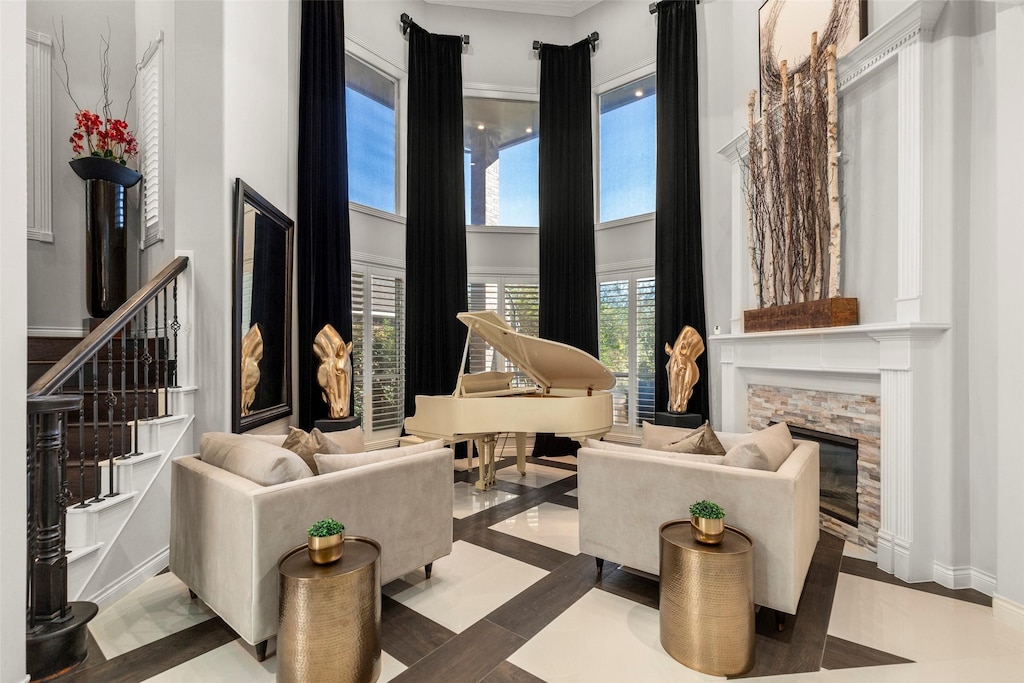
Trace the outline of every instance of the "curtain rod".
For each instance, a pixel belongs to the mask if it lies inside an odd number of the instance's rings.
[[[400,17],[402,34],[405,35],[408,31],[410,26],[414,23],[410,15],[406,13],[402,13]],[[460,34],[463,45],[467,46],[470,45],[470,34]]]
[[[658,12],[657,6],[659,2],[652,2],[649,6],[649,13],[653,15]],[[695,0],[696,4],[700,5],[700,0]]]
[[[586,39],[589,42],[592,52],[596,52],[596,45],[600,38],[599,33],[595,31],[589,35]],[[532,44],[532,49],[536,51],[540,50],[544,43],[535,39]]]

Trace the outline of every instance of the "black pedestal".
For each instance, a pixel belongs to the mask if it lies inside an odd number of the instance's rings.
[[[28,671],[33,681],[47,679],[67,672],[84,662],[88,654],[87,623],[96,616],[98,609],[96,604],[89,602],[68,602],[70,618],[65,621],[53,621],[43,622],[32,632],[26,634],[26,658]]]
[[[704,421],[700,414],[690,413],[655,412],[655,425],[688,428],[693,428],[700,427]]]
[[[354,415],[338,419],[331,419],[315,420],[314,427],[320,429],[321,432],[328,432],[343,431],[361,426],[361,417]]]

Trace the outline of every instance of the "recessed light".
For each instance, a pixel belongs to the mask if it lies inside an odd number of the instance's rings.
[[[635,94],[636,97],[642,97],[644,93],[642,89],[637,89],[634,94]]]
[[[483,124],[478,124],[477,129],[479,130],[483,130],[485,129],[485,125]]]
[[[533,128],[531,127],[527,127],[525,131],[528,135],[529,134],[533,132]]]

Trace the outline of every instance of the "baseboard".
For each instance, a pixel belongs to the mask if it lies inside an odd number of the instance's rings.
[[[1018,629],[1024,630],[1024,605],[1012,601],[996,594],[993,598],[993,617]]]
[[[169,545],[148,560],[101,591],[91,596],[87,600],[95,603],[102,609],[117,601],[168,566],[169,562]]]
[[[970,566],[950,567],[936,561],[933,566],[933,581],[947,588],[956,589],[972,588],[990,596],[994,593],[996,582],[995,577],[988,573]]]
[[[74,327],[36,327],[30,326],[27,329],[27,337],[58,337],[81,338],[85,336],[86,331],[82,326]]]

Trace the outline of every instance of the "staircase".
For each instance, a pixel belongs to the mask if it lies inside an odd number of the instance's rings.
[[[182,360],[190,355],[192,274],[186,258],[178,258],[85,339],[31,338],[28,344],[30,395],[78,394],[84,398],[81,409],[65,413],[62,426],[67,455],[63,500],[67,501],[64,540],[67,562],[67,599],[109,604],[168,566],[170,503],[170,463],[173,458],[194,452],[194,394],[190,364]]]

